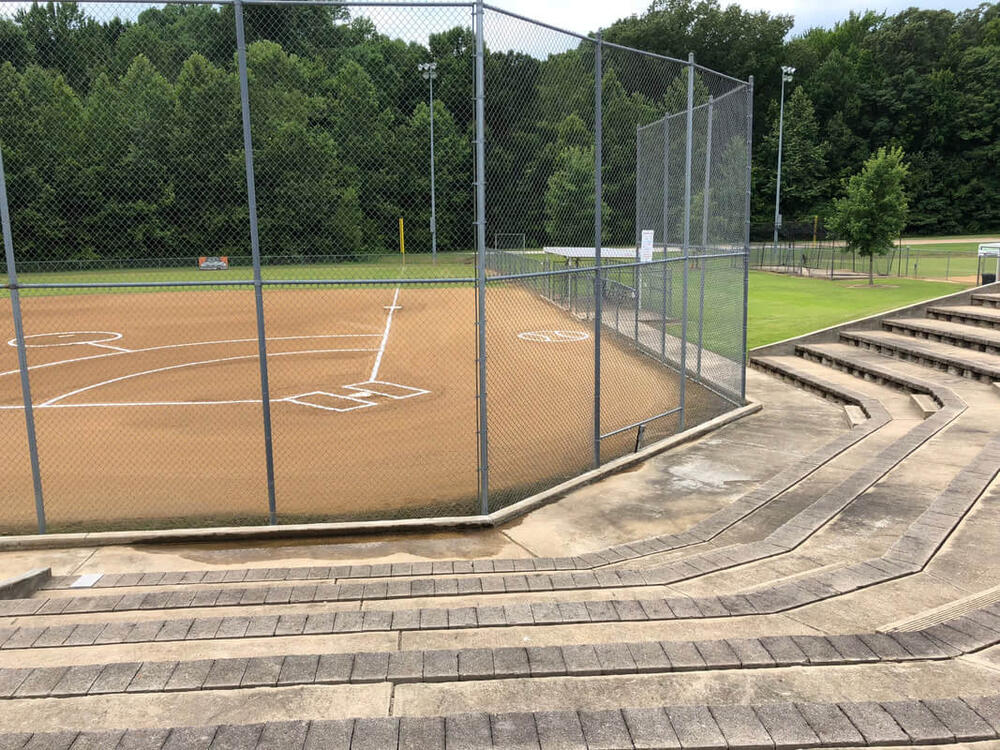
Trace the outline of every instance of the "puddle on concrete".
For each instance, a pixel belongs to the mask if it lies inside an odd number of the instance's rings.
[[[482,532],[464,531],[460,533],[404,534],[380,535],[376,537],[356,535],[320,538],[280,539],[264,541],[246,540],[206,544],[175,544],[138,545],[132,548],[144,554],[175,556],[206,564],[245,564],[279,560],[284,558],[309,559],[325,562],[401,556],[432,560],[470,557],[519,556],[524,554],[496,531],[487,530]]]
[[[729,465],[707,460],[699,457],[692,457],[666,469],[672,477],[672,486],[686,491],[723,490],[732,482],[741,482],[752,480],[752,476],[736,469]]]

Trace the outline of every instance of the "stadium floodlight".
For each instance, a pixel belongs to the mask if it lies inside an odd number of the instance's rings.
[[[774,246],[777,247],[778,241],[778,233],[782,223],[780,208],[781,174],[782,160],[783,134],[783,116],[785,92],[785,83],[791,83],[796,69],[790,66],[782,66],[782,77],[780,106],[779,129],[779,141],[777,171],[776,182],[776,195],[774,229]]]
[[[430,226],[432,243],[432,262],[436,263],[437,243],[436,218],[435,173],[434,140],[434,98],[433,91],[434,81],[437,77],[437,62],[419,63],[418,68],[423,78],[429,82],[430,130],[430,154],[431,206]]]

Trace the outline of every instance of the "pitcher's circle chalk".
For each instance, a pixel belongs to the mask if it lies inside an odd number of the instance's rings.
[[[73,331],[71,332],[61,332],[34,334],[25,336],[25,347],[30,348],[35,348],[82,345],[113,342],[122,339],[122,333],[107,331]],[[16,337],[7,342],[10,347],[17,347]]]
[[[589,334],[585,331],[563,330],[543,330],[539,331],[530,331],[519,333],[518,338],[527,341],[543,343],[561,343],[585,341],[589,338]]]

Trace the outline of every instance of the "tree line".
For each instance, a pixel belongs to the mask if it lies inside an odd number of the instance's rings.
[[[171,5],[144,10],[134,19],[94,18],[73,3],[25,5],[0,22],[0,125],[18,256],[26,260],[89,262],[247,254],[248,216],[232,6]],[[438,65],[433,104],[438,246],[443,252],[474,249],[474,33],[464,23],[429,34],[425,45],[384,34],[370,18],[330,6],[250,7],[245,8],[250,104],[262,252],[274,263],[397,251],[397,220],[405,218],[409,252],[430,248],[430,103],[418,64],[432,59]],[[522,51],[486,49],[487,224],[491,232],[524,232],[528,246],[591,244],[594,224],[594,45],[527,28],[534,35],[521,38]],[[604,163],[604,240],[629,245],[635,238],[636,127],[684,107],[687,83],[685,69],[624,53],[606,58],[603,70]],[[741,236],[745,139],[742,120],[728,131],[716,124],[716,162],[732,162],[731,189],[713,192],[713,233],[734,242]],[[708,102],[710,80],[700,73],[695,87],[696,105]],[[674,138],[673,155],[683,156],[683,138]],[[670,219],[679,224],[678,188]],[[696,144],[696,157],[705,158],[705,143]],[[692,200],[700,208],[703,198],[696,189]]]
[[[910,166],[905,185],[909,198],[907,233],[941,234],[995,231],[1000,225],[1000,118],[1000,3],[985,3],[961,12],[910,8],[897,14],[853,13],[832,28],[815,28],[788,40],[794,19],[786,15],[744,11],[734,5],[724,8],[715,0],[655,0],[648,13],[620,21],[608,31],[608,38],[668,54],[691,49],[700,62],[739,77],[755,76],[755,130],[752,216],[755,222],[773,222],[777,153],[781,65],[798,69],[786,94],[781,210],[787,220],[830,219],[847,182],[879,148],[902,149]]]
[[[246,255],[248,222],[232,6],[169,6],[144,10],[134,19],[94,18],[72,3],[36,3],[0,20],[0,125],[18,256],[37,261]],[[879,147],[902,148],[908,161],[909,232],[976,232],[1000,226],[996,117],[1000,86],[1000,5],[987,4],[962,12],[908,10],[896,15],[854,14],[831,29],[815,29],[789,40],[791,17],[720,6],[717,0],[656,0],[646,13],[621,20],[604,31],[607,40],[682,58],[691,49],[700,63],[740,78],[756,76],[752,215],[766,221],[773,213],[780,65],[799,69],[786,99],[782,213],[789,219],[830,215],[847,179]],[[430,36],[423,45],[382,32],[371,19],[332,6],[252,7],[244,8],[262,249],[268,255],[289,260],[393,251],[398,217],[406,217],[408,249],[429,249],[429,102],[418,63],[438,62],[434,107],[438,246],[443,252],[474,248],[473,90],[474,34],[464,21]],[[487,51],[487,223],[492,231],[525,232],[528,244],[585,244],[593,239],[593,48],[582,42],[559,50]],[[631,243],[635,220],[635,127],[675,110],[687,97],[679,68],[669,75],[618,54],[606,54],[604,81],[604,240]],[[729,238],[740,195],[738,131],[712,147],[730,159],[712,196],[713,231]],[[695,104],[707,102],[709,82],[698,79]],[[694,186],[696,216],[704,199]]]

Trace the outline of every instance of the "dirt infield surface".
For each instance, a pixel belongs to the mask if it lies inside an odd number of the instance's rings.
[[[47,517],[52,528],[104,528],[264,521],[268,510],[253,294],[247,288],[200,291],[29,296],[22,299]],[[266,289],[265,298],[278,517],[285,522],[478,513],[475,292],[464,285],[431,286]],[[593,326],[522,289],[496,285],[486,297],[491,509],[591,467],[593,427]],[[0,473],[0,533],[32,529],[34,505],[16,353],[9,299],[0,300]],[[606,432],[667,410],[677,405],[677,375],[610,335],[603,338],[602,430]],[[695,386],[689,388],[689,425],[727,408]],[[628,451],[637,437],[634,430],[604,442],[605,459]],[[650,437],[671,432],[676,422],[671,416],[650,428]]]

